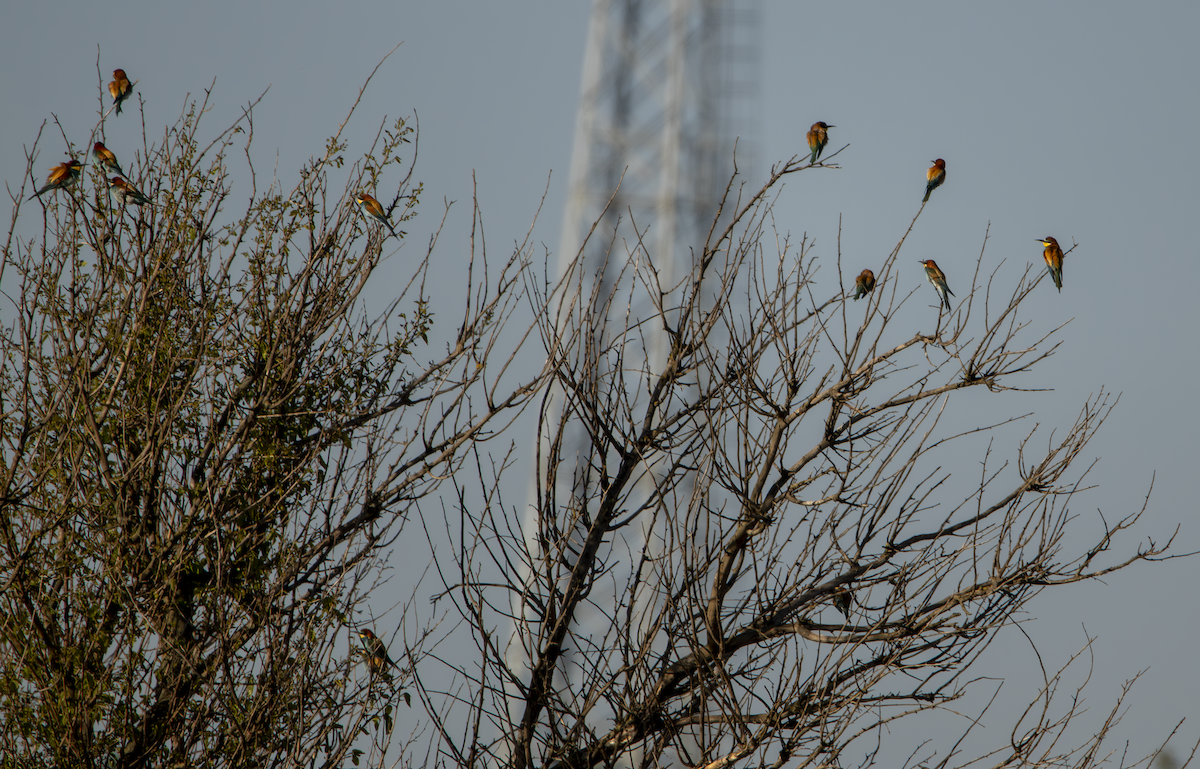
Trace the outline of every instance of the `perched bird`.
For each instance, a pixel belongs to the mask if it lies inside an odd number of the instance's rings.
[[[398,667],[390,658],[383,642],[369,628],[363,628],[358,631],[366,651],[368,668],[373,674],[385,670],[387,666]]]
[[[123,101],[127,99],[132,93],[132,85],[123,69],[117,69],[113,71],[113,80],[109,83],[108,88],[116,107],[116,114],[121,114]]]
[[[1054,237],[1047,236],[1038,240],[1043,244],[1044,248],[1043,256],[1049,272],[1059,292],[1061,293],[1062,283],[1063,260],[1064,254],[1057,241]]]
[[[807,135],[807,141],[812,153],[810,163],[816,163],[828,141],[827,129],[837,126],[830,126],[823,122],[818,122],[813,124]]]
[[[130,204],[141,206],[149,203],[149,198],[120,176],[113,176],[109,182],[109,189],[114,199],[121,205]]]
[[[357,204],[365,215],[382,223],[389,229],[393,236],[397,236],[396,232],[388,220],[384,209],[380,203],[373,197],[365,192],[357,194],[356,200]]]
[[[875,285],[875,278],[872,271],[868,269],[864,269],[856,279],[856,290],[854,300],[856,301],[863,296],[872,291]]]
[[[854,602],[852,593],[848,589],[842,588],[833,594],[833,602],[835,607],[848,621],[850,617],[850,612]]]
[[[946,174],[945,169],[945,161],[940,158],[932,162],[934,165],[927,170],[927,186],[923,202],[927,202],[932,191],[938,187],[944,182]]]
[[[948,287],[945,275],[939,268],[934,260],[924,260],[919,262],[924,266],[928,279],[938,292],[948,312],[951,308],[949,298],[953,293]]]
[[[125,176],[114,153],[110,150],[102,143],[98,141],[94,144],[93,151],[93,155],[99,163],[103,166],[105,173],[115,173],[120,176]]]
[[[32,195],[30,200],[39,196],[45,192],[69,187],[77,181],[81,172],[81,163],[73,158],[52,168],[48,176],[46,184]]]

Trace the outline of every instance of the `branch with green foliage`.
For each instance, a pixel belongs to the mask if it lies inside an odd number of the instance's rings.
[[[352,151],[339,129],[290,190],[259,188],[251,159],[252,112],[210,140],[202,139],[208,94],[124,165],[151,202],[138,208],[113,201],[100,174],[30,205],[18,192],[4,254],[0,386],[0,640],[0,762],[81,767],[336,765],[365,748],[383,753],[390,746],[394,695],[406,692],[418,652],[399,660],[395,680],[368,678],[363,656],[346,649],[367,606],[385,554],[420,501],[435,493],[495,424],[505,425],[541,387],[545,370],[499,371],[529,335],[513,318],[527,307],[528,248],[518,250],[497,269],[473,253],[461,304],[433,310],[423,285],[437,237],[422,254],[363,219],[353,206],[356,190],[388,190],[389,212],[397,222],[415,217],[423,188],[412,180],[416,133],[409,120],[397,120],[367,147]],[[371,310],[365,291],[384,274],[394,288],[380,309]],[[456,333],[438,322],[461,312]],[[231,216],[231,205],[250,197],[243,210]],[[345,152],[362,157],[347,167]],[[418,640],[427,630],[407,627]]]

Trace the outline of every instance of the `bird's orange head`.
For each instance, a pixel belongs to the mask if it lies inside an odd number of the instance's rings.
[[[927,260],[918,260],[922,265],[928,269],[932,269],[936,270],[938,269],[937,265],[935,261],[931,259]]]
[[[820,121],[812,125],[811,130],[824,130],[837,126],[827,124],[822,121]]]
[[[376,638],[374,634],[369,628],[363,628],[358,631],[361,638],[369,640],[373,640]]]
[[[934,167],[941,169],[945,169],[946,164],[944,160],[939,158],[933,161]]]
[[[1050,236],[1045,236],[1047,237],[1037,239],[1046,247],[1058,247],[1058,243],[1056,239]]]
[[[103,153],[107,149],[103,143],[97,141],[94,143],[93,152],[98,153]]]
[[[872,271],[868,269],[864,269],[859,277],[865,281],[869,281],[875,279]]]
[[[113,78],[119,80],[126,78],[126,72],[122,69],[115,69],[113,72]]]

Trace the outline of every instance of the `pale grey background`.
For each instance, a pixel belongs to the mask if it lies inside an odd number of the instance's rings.
[[[835,124],[830,149],[851,145],[839,158],[844,170],[802,175],[785,190],[775,214],[780,227],[817,238],[818,252],[832,253],[841,214],[843,252],[852,263],[882,262],[916,211],[930,159],[946,157],[949,172],[907,245],[908,258],[936,258],[960,297],[990,221],[989,261],[1041,265],[1039,237],[1050,234],[1081,247],[1068,258],[1062,295],[1042,284],[1034,304],[1046,328],[1072,318],[1061,349],[1028,383],[1055,392],[1011,397],[995,413],[1035,412],[1037,421],[1065,428],[1089,395],[1103,389],[1123,394],[1119,409],[1089,450],[1100,461],[1091,478],[1102,487],[1072,507],[1078,515],[1115,518],[1136,508],[1158,473],[1143,534],[1163,542],[1180,523],[1179,553],[1200,548],[1195,498],[1198,371],[1195,292],[1200,265],[1194,242],[1200,153],[1197,149],[1200,5],[1184,3],[793,3],[765,1],[761,161],[769,164],[805,149],[803,134],[816,119]],[[153,141],[177,117],[188,93],[199,94],[217,78],[207,136],[236,119],[242,106],[271,85],[255,116],[257,170],[292,186],[299,163],[322,148],[372,67],[396,42],[405,42],[377,75],[350,134],[349,158],[373,135],[383,114],[421,116],[421,154],[416,175],[428,188],[421,218],[407,227],[412,257],[437,220],[442,197],[459,201],[443,241],[438,277],[453,285],[455,254],[465,254],[472,170],[476,175],[490,247],[498,257],[525,233],[549,177],[549,194],[537,238],[557,250],[590,4],[582,2],[237,3],[220,0],[206,3],[13,3],[0,12],[1,175],[15,189],[25,166],[22,151],[53,112],[80,146],[95,121],[97,44],[104,84],[115,66],[126,69],[146,103],[146,129]],[[1200,559],[1154,567],[1143,565],[1099,583],[1056,590],[1035,601],[1027,628],[1051,668],[1096,635],[1089,718],[1099,719],[1124,680],[1146,669],[1120,733],[1138,751],[1165,737],[1175,720],[1188,717],[1176,750],[1199,735]],[[1039,680],[1022,672],[1037,661],[1019,636],[1007,636],[989,652],[987,670],[1020,696],[1037,691]],[[107,143],[127,166],[140,143],[137,104],[109,123]],[[40,184],[48,167],[62,160],[62,140],[47,132],[36,169]],[[916,264],[901,267],[917,286],[923,280]],[[404,272],[404,253],[387,268]]]

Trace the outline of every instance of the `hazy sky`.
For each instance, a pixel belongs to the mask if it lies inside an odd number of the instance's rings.
[[[1200,550],[1200,527],[1194,493],[1200,424],[1196,286],[1200,283],[1194,224],[1200,209],[1199,4],[1102,2],[1010,3],[798,3],[765,1],[761,159],[770,164],[804,149],[804,132],[816,119],[835,124],[830,147],[851,146],[839,157],[843,170],[803,175],[785,189],[776,212],[779,227],[814,237],[830,253],[842,218],[842,250],[854,262],[882,262],[918,208],[927,165],[936,156],[948,160],[948,183],[936,193],[911,238],[900,278],[923,282],[915,258],[935,258],[960,287],[978,255],[989,221],[988,263],[1041,264],[1039,236],[1080,245],[1068,259],[1061,296],[1044,283],[1035,297],[1036,322],[1048,328],[1069,320],[1059,353],[1030,377],[1029,387],[1052,387],[1054,392],[1011,397],[1004,407],[1048,425],[1068,426],[1087,398],[1103,389],[1122,395],[1115,414],[1089,449],[1099,490],[1072,506],[1077,515],[1115,518],[1138,508],[1155,473],[1154,494],[1141,533],[1163,543],[1180,524],[1177,552]],[[351,134],[350,158],[373,135],[383,115],[419,114],[421,130],[417,177],[428,186],[422,217],[407,228],[414,246],[433,228],[443,197],[460,202],[443,239],[443,256],[464,253],[474,171],[491,248],[501,254],[525,233],[549,177],[549,196],[537,229],[539,241],[557,249],[590,6],[584,2],[359,2],[343,9],[325,2],[239,3],[23,3],[6,6],[0,26],[0,134],[5,138],[0,174],[15,189],[39,125],[55,114],[80,146],[95,122],[98,48],[103,83],[117,66],[137,80],[151,142],[178,116],[188,93],[199,95],[217,79],[208,128],[213,133],[237,119],[242,106],[271,86],[255,115],[255,165],[291,186],[299,163],[322,149],[372,68],[390,48],[404,41],[371,85]],[[1200,558],[1137,566],[1102,583],[1056,589],[1032,603],[1030,631],[1051,665],[1096,636],[1089,717],[1099,719],[1124,680],[1145,669],[1120,734],[1144,750],[1185,715],[1184,736],[1200,736]],[[107,144],[124,162],[140,144],[137,104],[109,124]],[[62,138],[46,133],[36,167],[38,182],[62,156]],[[1036,664],[1027,646],[994,652],[1025,665]],[[1012,678],[1009,685],[1030,690],[1038,682]]]

